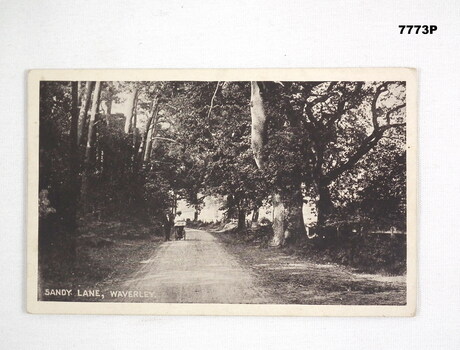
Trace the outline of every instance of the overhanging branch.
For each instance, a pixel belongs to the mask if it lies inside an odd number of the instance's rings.
[[[156,137],[152,137],[152,139],[159,139],[172,142],[176,143],[180,143],[178,141],[170,138],[155,136]]]
[[[380,127],[372,132],[364,141],[354,154],[348,158],[346,162],[332,170],[328,174],[324,176],[324,181],[329,183],[346,171],[351,169],[361,158],[377,145],[380,140],[384,136],[384,132],[392,128],[402,127],[406,125],[406,123],[394,123],[396,124],[391,124]]]

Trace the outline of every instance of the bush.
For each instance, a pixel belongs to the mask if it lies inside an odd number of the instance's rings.
[[[317,237],[306,242],[302,248],[304,254],[316,260],[327,261],[347,265],[353,267],[362,272],[376,273],[401,274],[406,271],[406,235],[400,234],[393,237],[387,234],[369,234],[363,235],[351,234],[332,238],[322,237]]]

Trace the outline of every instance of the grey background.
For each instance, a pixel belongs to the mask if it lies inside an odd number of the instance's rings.
[[[460,347],[460,235],[458,228],[460,168],[458,164],[460,92],[458,81],[460,3],[456,1],[388,1],[382,2],[356,1],[208,1],[102,1],[0,0],[0,74],[2,85],[0,96],[2,135],[0,142],[0,217],[2,221],[0,227],[0,333],[4,346],[17,349],[90,348],[110,349],[141,348],[186,348],[191,349],[224,348],[292,349],[303,348],[340,349],[452,349]],[[420,81],[419,126],[420,133],[419,306],[416,318],[318,318],[67,316],[29,315],[25,311],[25,125],[25,70],[35,68],[195,68],[343,67],[388,67],[417,67]],[[398,24],[436,24],[440,29],[433,35],[400,35]]]

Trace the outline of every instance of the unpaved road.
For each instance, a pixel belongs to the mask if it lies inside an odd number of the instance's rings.
[[[331,305],[404,305],[406,301],[406,276],[384,276],[377,274],[368,274],[358,273],[350,267],[336,264],[323,264],[295,254],[287,253],[283,249],[269,248],[260,248],[256,243],[242,242],[237,241],[234,235],[216,232],[216,236],[225,244],[227,251],[238,258],[242,265],[249,267],[257,277],[260,284],[270,291],[272,298],[278,299],[280,304]]]
[[[241,265],[236,259],[225,250],[222,243],[209,233],[203,230],[187,229],[187,241],[169,241],[160,245],[148,260],[142,262],[142,267],[121,286],[120,290],[127,291],[145,292],[141,298],[131,292],[131,297],[125,297],[116,301],[137,302],[188,303],[268,303],[274,302],[266,291],[257,284],[255,276]]]
[[[368,274],[359,274],[344,266],[319,264],[284,252],[279,249],[264,249],[248,244],[236,244],[229,241],[230,236],[216,232],[213,235],[206,231],[187,228],[187,241],[171,241],[160,244],[148,259],[139,262],[139,269],[121,280],[116,286],[112,284],[105,292],[105,301],[157,303],[202,303],[255,304],[356,305],[405,305],[406,289],[405,276],[396,276],[392,277]]]

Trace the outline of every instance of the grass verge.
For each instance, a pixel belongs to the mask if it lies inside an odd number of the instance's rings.
[[[39,300],[48,301],[102,301],[101,297],[91,296],[89,291],[102,290],[107,286],[115,285],[123,281],[137,270],[140,262],[149,258],[153,253],[156,247],[163,241],[163,237],[151,233],[149,228],[141,225],[127,224],[122,224],[115,222],[94,222],[83,227],[77,241],[77,257],[74,264],[70,264],[60,253],[57,249],[50,249],[40,254],[39,263],[39,270],[40,280],[38,294]],[[61,292],[65,289],[71,293]]]

